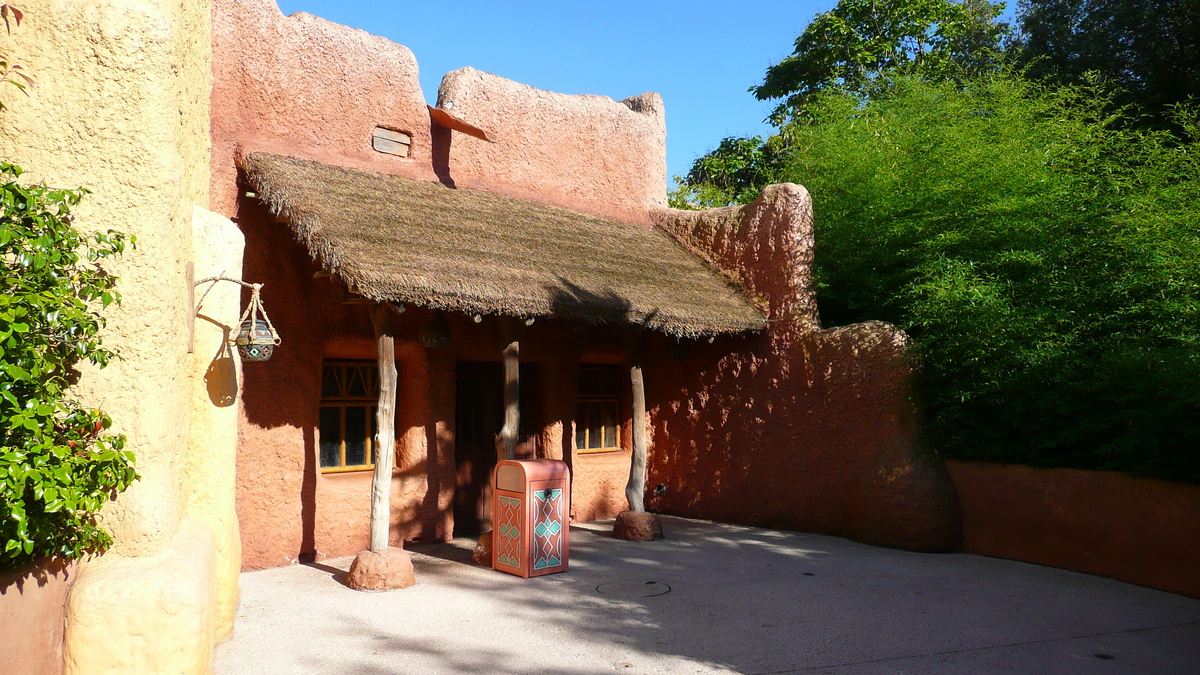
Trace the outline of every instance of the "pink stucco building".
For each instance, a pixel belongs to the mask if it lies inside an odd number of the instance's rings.
[[[866,541],[925,550],[953,548],[958,538],[956,497],[943,467],[922,451],[908,394],[904,334],[881,323],[822,331],[811,290],[812,210],[808,192],[796,185],[773,186],[753,205],[701,213],[666,209],[664,103],[653,92],[623,99],[546,92],[468,67],[445,75],[431,111],[417,81],[417,58],[403,46],[304,14],[283,17],[270,0],[219,0],[214,9],[211,196],[215,210],[235,220],[246,237],[244,279],[266,283],[263,297],[285,342],[270,363],[245,365],[236,479],[245,569],[358,552],[368,537],[373,337],[366,301],[387,301],[397,308],[397,459],[392,488],[393,541],[444,539],[488,527],[484,498],[501,420],[500,335],[512,324],[521,351],[521,450],[525,456],[563,459],[572,467],[575,520],[604,519],[624,509],[633,421],[627,382],[631,340],[640,335],[650,433],[649,506],[663,512],[842,534]],[[422,347],[422,330],[443,333],[445,346]]]

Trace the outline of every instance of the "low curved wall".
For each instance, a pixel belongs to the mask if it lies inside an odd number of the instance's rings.
[[[652,420],[652,450],[648,465],[647,509],[681,516],[842,536],[866,543],[919,551],[958,551],[961,545],[958,501],[946,470],[924,443],[909,387],[912,373],[908,336],[895,326],[875,321],[822,330],[811,278],[814,239],[812,201],[806,189],[793,183],[768,186],[752,204],[704,211],[659,210],[653,213],[656,224],[727,275],[767,309],[768,325],[761,335],[733,336],[689,344],[690,356],[675,360],[663,335],[650,340],[644,354],[647,404]]]
[[[950,460],[946,462],[961,501],[965,552],[1086,572],[1200,599],[1200,486],[1134,478],[1119,473],[1062,469],[1036,469],[1026,466]]]
[[[16,571],[0,573],[0,673],[31,675],[59,675],[64,669],[63,650],[66,598],[75,579],[75,565],[56,561],[31,565]]]

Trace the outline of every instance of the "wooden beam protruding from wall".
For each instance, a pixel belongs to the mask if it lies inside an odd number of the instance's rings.
[[[375,464],[372,486],[370,550],[378,552],[388,550],[391,519],[390,496],[395,448],[395,417],[398,374],[395,363],[395,347],[392,308],[385,304],[377,304],[371,307],[371,318],[377,345],[377,358],[379,374],[379,396],[376,421],[377,437],[374,460]]]

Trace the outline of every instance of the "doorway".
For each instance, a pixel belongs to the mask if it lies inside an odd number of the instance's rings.
[[[457,362],[456,367],[455,450],[456,484],[454,500],[454,536],[476,535],[491,528],[491,475],[497,461],[498,436],[504,424],[503,393],[503,364],[498,362]],[[521,363],[520,368],[520,399],[521,421],[518,436],[518,459],[537,457],[537,439],[543,426],[538,394],[540,390],[537,363]]]

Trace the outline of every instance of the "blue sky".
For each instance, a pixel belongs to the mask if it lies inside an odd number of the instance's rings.
[[[791,52],[794,41],[814,15],[834,7],[837,0],[808,0],[797,2],[614,1],[581,3],[553,2],[386,2],[375,0],[278,0],[284,14],[302,11],[383,36],[410,48],[417,57],[423,94],[433,104],[442,74],[467,65],[543,89],[567,93],[602,94],[618,100],[645,91],[657,91],[665,98],[668,135],[668,176],[685,173],[694,158],[712,148],[726,135],[766,134],[770,128],[762,121],[773,105],[755,100],[747,88],[761,81],[766,68]]]

